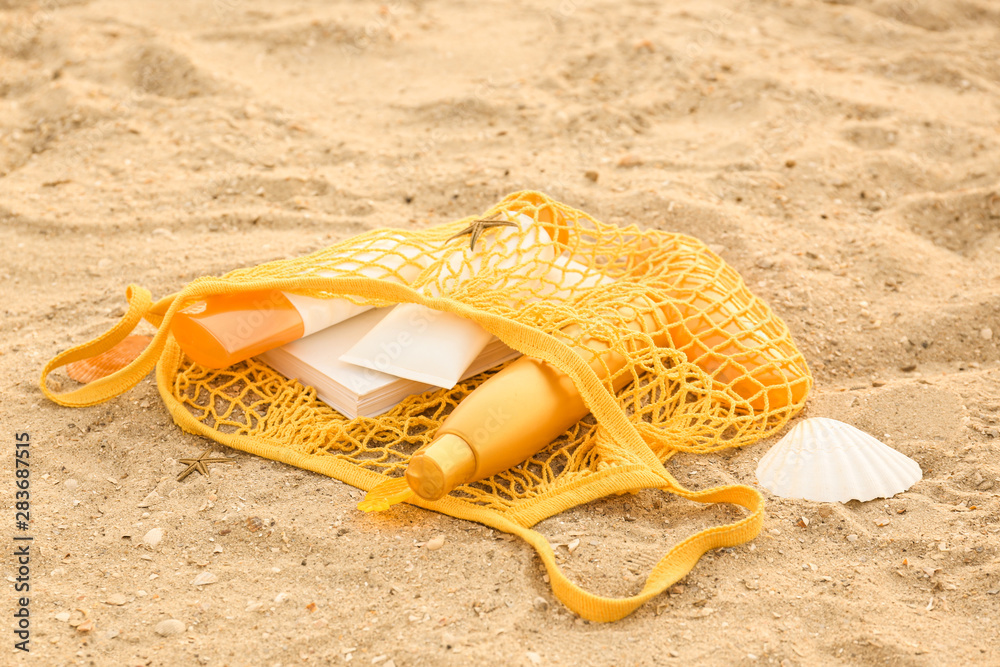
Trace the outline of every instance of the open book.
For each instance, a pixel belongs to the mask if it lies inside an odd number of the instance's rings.
[[[264,353],[259,357],[281,374],[315,388],[320,399],[345,416],[352,418],[359,416],[373,417],[388,411],[408,396],[431,389],[432,385],[402,378],[389,374],[338,360],[393,309],[389,307],[369,310],[315,333]],[[465,371],[463,380],[520,355],[494,338]],[[394,350],[393,345],[421,345],[420,337],[414,334],[404,334],[391,344],[386,345],[375,362],[386,361],[385,365],[392,361]]]

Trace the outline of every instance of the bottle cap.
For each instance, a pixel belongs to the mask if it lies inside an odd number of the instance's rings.
[[[445,496],[453,489],[468,481],[476,470],[476,459],[473,450],[465,440],[455,434],[443,434],[422,450],[417,452],[411,459],[405,473],[407,483],[412,491],[425,500],[437,500]]]

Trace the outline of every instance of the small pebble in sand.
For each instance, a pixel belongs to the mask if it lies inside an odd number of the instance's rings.
[[[858,536],[855,534],[850,534],[846,536],[847,541],[854,543],[858,540]]]
[[[980,330],[980,335],[982,339],[987,340],[991,340],[993,336],[993,332],[991,328],[986,327]]]
[[[169,230],[165,228],[156,228],[152,230],[151,235],[155,237],[157,236],[166,238],[170,240],[176,240],[177,237]]]
[[[288,600],[289,596],[288,592],[279,592],[274,599],[274,603],[279,604],[283,603]]]
[[[534,608],[539,611],[543,612],[548,610],[549,606],[548,601],[543,598],[539,596],[534,599],[533,604]]]
[[[216,574],[206,571],[205,571],[198,574],[192,582],[193,585],[197,586],[201,586],[215,583],[219,580]]]
[[[168,619],[163,621],[162,621],[155,626],[155,632],[162,636],[170,636],[182,633],[185,629],[185,625],[182,621],[175,619]]]
[[[633,154],[627,154],[618,159],[618,167],[629,168],[641,166],[643,164],[643,160],[639,157]]]
[[[79,484],[76,480],[71,478],[66,480],[63,484],[64,487],[67,491],[72,492],[78,488]]]
[[[589,170],[584,172],[585,177],[592,182],[597,182],[599,178],[599,173],[593,170]]]
[[[147,532],[143,538],[143,542],[151,549],[156,549],[162,540],[164,532],[162,528],[156,527]]]
[[[71,614],[68,612],[60,612],[54,616],[55,619],[62,622],[66,622],[69,621]]]
[[[105,604],[116,606],[122,606],[127,604],[128,600],[122,593],[116,593],[111,595],[105,600]]]
[[[439,535],[426,542],[424,546],[427,550],[434,551],[440,549],[444,544],[445,539],[443,535]]]
[[[525,654],[530,662],[537,665],[542,663],[542,657],[536,652],[529,651]]]

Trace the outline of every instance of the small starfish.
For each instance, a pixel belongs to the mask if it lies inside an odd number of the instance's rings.
[[[508,226],[517,228],[519,226],[515,222],[498,218],[499,212],[494,217],[474,220],[467,228],[449,238],[446,242],[453,240],[464,235],[471,234],[470,250],[474,250],[476,242],[481,234],[486,230],[493,227]]]
[[[196,470],[205,476],[209,476],[209,472],[206,464],[213,463],[233,463],[235,459],[226,458],[222,457],[218,458],[207,458],[213,450],[209,449],[203,452],[199,457],[195,458],[179,459],[179,463],[187,465],[189,467],[177,477],[177,481],[179,482]]]

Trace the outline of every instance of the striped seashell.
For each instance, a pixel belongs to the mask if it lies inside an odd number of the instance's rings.
[[[922,478],[920,466],[913,460],[851,425],[830,418],[812,418],[799,422],[761,458],[756,470],[757,479],[763,487],[777,496],[823,502],[846,502],[853,499],[862,501],[891,497],[906,490]]]

